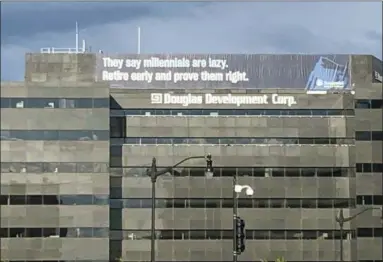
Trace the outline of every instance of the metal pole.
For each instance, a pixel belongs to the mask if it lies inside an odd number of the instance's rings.
[[[237,237],[237,223],[238,207],[238,203],[237,194],[234,189],[237,182],[237,180],[236,173],[233,177],[233,262],[237,262],[237,251],[236,253],[237,247],[236,239]]]
[[[138,27],[137,36],[137,54],[140,54],[141,52],[141,31],[140,27]]]
[[[151,262],[155,262],[155,242],[156,238],[155,233],[155,221],[156,197],[156,184],[157,172],[156,159],[154,158],[153,157],[151,171],[152,192],[152,197],[151,195],[152,203],[151,222]]]
[[[344,253],[343,250],[343,222],[341,222],[339,223],[340,227],[340,236],[341,234],[340,239],[340,261],[342,262],[344,261],[343,254]]]
[[[76,37],[76,54],[78,54],[79,46],[79,32],[78,27],[78,23],[76,20],[76,33],[75,31]]]

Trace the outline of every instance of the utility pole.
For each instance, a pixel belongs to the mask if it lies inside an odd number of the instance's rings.
[[[373,207],[368,207],[353,215],[349,217],[344,217],[343,209],[340,209],[339,214],[339,215],[335,217],[336,222],[339,224],[340,230],[340,261],[343,262],[344,262],[343,240],[344,223],[349,222],[355,219],[355,218],[369,210],[373,210],[377,209],[381,210],[381,208]]]

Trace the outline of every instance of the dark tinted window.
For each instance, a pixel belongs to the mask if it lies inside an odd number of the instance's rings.
[[[101,141],[109,140],[109,130],[91,130],[93,131],[87,130],[55,130],[1,130],[1,140],[45,140],[49,141],[60,140],[85,140],[83,141],[92,140],[103,140]]]
[[[355,108],[362,109],[367,109],[371,108],[371,101],[369,100],[357,100],[355,104]]]
[[[24,107],[31,108],[58,108],[59,104],[59,99],[53,98],[27,98],[26,101],[26,106]]]
[[[383,132],[381,131],[372,131],[371,133],[371,137],[373,141],[383,141]]]
[[[36,98],[25,97],[21,98],[1,98],[1,108],[109,108],[109,98]]]
[[[10,98],[10,107],[13,108],[25,108],[26,106],[26,99],[24,98]]]
[[[82,172],[89,173],[89,170],[86,171],[82,168],[84,165],[93,166],[92,173],[109,173],[109,163],[95,162],[87,162],[89,163],[81,162],[78,163],[74,162],[70,163],[70,162],[55,163],[51,162],[31,162],[25,163],[5,162],[1,162],[1,172],[6,173],[20,172],[21,168],[25,167],[27,172],[39,173],[43,172],[44,173],[52,173],[53,176],[55,172],[62,173],[80,173]]]
[[[93,108],[109,108],[109,100],[110,102],[109,98],[94,98],[93,101]]]
[[[215,137],[202,137],[204,138],[196,137],[158,137],[160,138],[152,137],[149,138],[145,137],[126,137],[124,143],[129,144],[215,144],[226,145],[241,144],[239,145],[248,144],[348,144],[353,143],[353,139],[335,138],[273,138],[269,137],[261,138],[249,138],[223,137],[219,138]],[[112,138],[116,137],[120,137],[125,130],[125,123],[123,118],[112,117],[110,122],[111,126]],[[112,141],[115,145],[119,141],[114,140]]]
[[[111,109],[117,109],[111,111],[111,116],[119,116],[124,115],[128,116],[141,115],[145,115],[148,111],[152,115],[209,115],[213,114],[226,116],[245,115],[268,115],[277,116],[281,115],[302,116],[307,116],[314,115],[312,116],[328,115],[332,116],[337,115],[354,115],[354,109],[330,109],[326,110],[322,109],[287,109],[283,110],[277,109],[269,109],[265,110],[259,109],[216,109],[212,110],[200,109],[136,109],[138,108],[133,109],[117,110],[121,107],[115,102],[111,103]]]
[[[369,100],[363,99],[361,100],[357,100],[355,104],[355,108],[362,109],[376,109],[383,108],[383,100],[379,99],[373,99]]]
[[[357,131],[355,134],[355,136],[356,140],[361,141],[370,141],[371,139],[371,132],[367,131]]]
[[[1,98],[0,103],[1,108],[9,108],[10,106],[10,99],[8,98]]]

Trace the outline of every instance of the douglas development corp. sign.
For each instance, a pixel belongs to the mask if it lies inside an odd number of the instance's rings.
[[[216,95],[207,93],[203,95],[193,94],[181,95],[177,95],[169,93],[151,93],[150,100],[151,98],[151,104],[178,105],[184,106],[186,107],[190,105],[235,105],[239,107],[242,105],[266,105],[270,104],[279,105],[284,105],[290,107],[297,104],[295,97],[291,96],[281,95],[276,94],[266,95],[234,95],[230,94],[224,95]]]

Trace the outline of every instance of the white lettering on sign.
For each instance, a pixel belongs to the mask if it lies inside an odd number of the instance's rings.
[[[270,103],[277,105],[285,105],[289,107],[297,104],[296,98],[292,96],[280,95],[276,94],[268,95],[234,95],[230,94],[226,95],[216,95],[212,94],[198,95],[191,94],[185,95],[176,95],[168,93],[151,93],[151,104],[163,104],[178,105],[187,106],[195,104],[198,105],[204,104],[209,105],[219,104],[228,105],[235,105],[239,107],[242,105],[266,105]]]
[[[232,70],[227,59],[215,59],[211,57],[193,59],[185,57],[164,58],[164,57],[151,56],[151,57],[132,58],[120,59],[108,57],[102,57],[101,80],[106,81],[145,82],[143,83],[162,82],[170,82],[179,84],[202,81],[203,82],[225,82],[235,84],[242,82],[250,82],[244,69],[236,70],[234,65]]]

